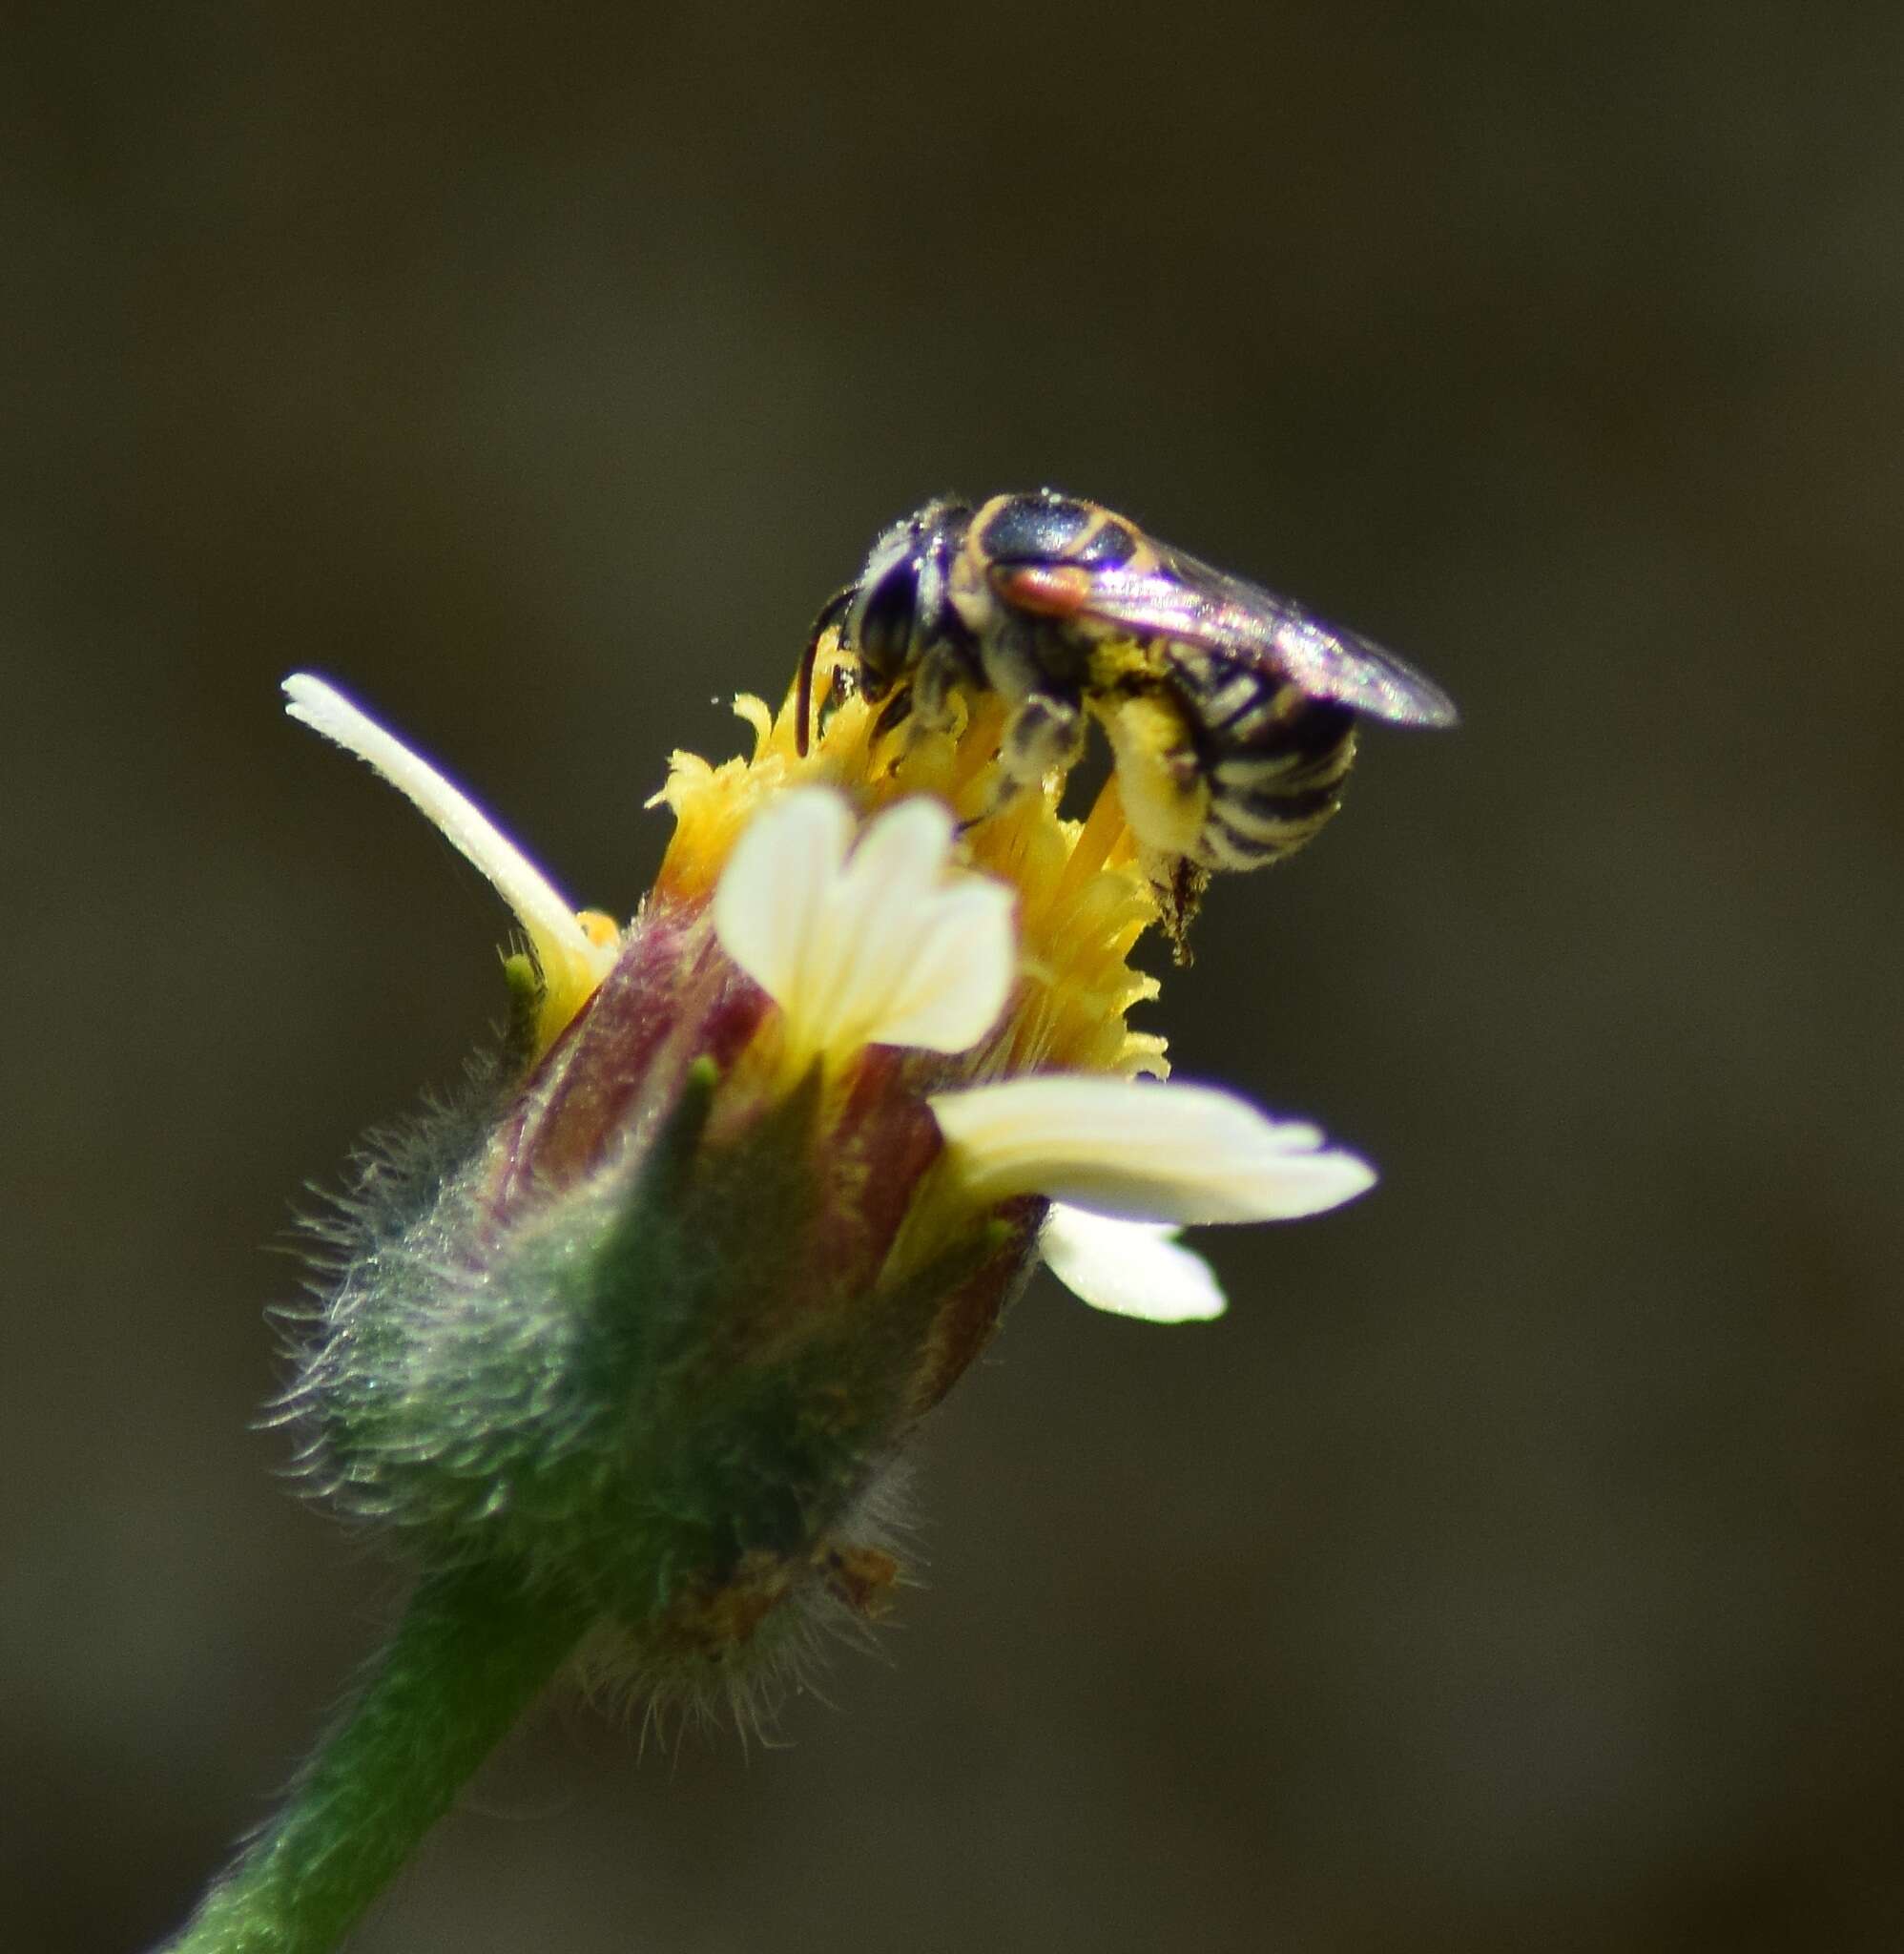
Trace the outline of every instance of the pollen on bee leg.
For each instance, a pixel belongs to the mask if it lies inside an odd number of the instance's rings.
[[[1178,967],[1188,967],[1194,960],[1189,942],[1189,931],[1198,912],[1210,881],[1211,871],[1186,857],[1167,858],[1150,866],[1149,871],[1159,905],[1161,926],[1171,946],[1172,960]]]
[[[1189,723],[1175,702],[1159,692],[1118,698],[1099,711],[1115,758],[1114,779],[1121,782],[1123,800],[1142,866],[1155,897],[1163,927],[1179,965],[1189,962],[1187,937],[1209,877],[1195,860],[1211,803],[1211,788],[1192,741]]]
[[[1118,698],[1100,711],[1112,750],[1130,826],[1143,848],[1172,856],[1191,856],[1209,813],[1211,791],[1191,741],[1190,726],[1182,712],[1164,695],[1152,693]]]

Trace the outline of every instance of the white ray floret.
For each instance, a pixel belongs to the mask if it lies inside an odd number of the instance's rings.
[[[550,1000],[564,1003],[569,1012],[596,988],[615,960],[616,945],[591,936],[563,895],[462,791],[327,681],[301,672],[283,680],[288,714],[362,759],[406,797],[495,889],[518,919],[532,946]]]
[[[1248,1222],[1303,1216],[1328,1210],[1366,1191],[1376,1177],[1366,1162],[1340,1149],[1327,1148],[1314,1126],[1273,1119],[1232,1093],[1196,1085],[1132,1082],[1091,1075],[1048,1074],[992,1083],[935,1095],[929,1102],[947,1143],[948,1162],[968,1198],[981,1205],[1035,1193],[1115,1218],[1178,1224]]]
[[[942,803],[921,796],[900,801],[872,820],[854,847],[855,818],[845,799],[826,788],[802,788],[785,793],[755,817],[734,848],[713,898],[714,927],[725,951],[780,1006],[796,1061],[825,1053],[841,1058],[869,1044],[900,1045],[944,1052],[968,1050],[993,1027],[1009,998],[1017,970],[1012,892],[1003,883],[953,867],[954,817]]]
[[[1045,1259],[1054,1276],[1085,1302],[1100,1310],[1153,1322],[1171,1323],[1214,1320],[1225,1312],[1227,1301],[1213,1270],[1203,1257],[1174,1241],[1178,1230],[1171,1224],[1113,1219],[1061,1202],[1053,1202],[1039,1243]]]

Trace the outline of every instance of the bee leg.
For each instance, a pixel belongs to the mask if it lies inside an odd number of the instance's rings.
[[[1049,695],[1034,694],[1021,700],[1006,719],[992,778],[990,794],[981,812],[962,824],[968,829],[1005,811],[1021,793],[1039,784],[1053,771],[1068,772],[1082,755],[1086,732],[1086,719],[1079,705]]]
[[[915,701],[910,688],[900,688],[888,697],[876,717],[871,732],[871,739],[875,745],[889,733],[906,721],[914,713]]]
[[[1172,695],[1160,687],[1102,702],[1098,709],[1112,750],[1128,825],[1142,847],[1160,860],[1201,859],[1200,843],[1211,801],[1211,785],[1195,747],[1190,721]]]
[[[878,682],[860,667],[856,683],[858,691],[871,703],[881,703],[870,732],[874,745],[905,723],[931,732],[946,731],[959,725],[962,709],[956,693],[962,674],[951,658],[936,648],[923,655],[909,676],[897,680],[885,679]]]
[[[1188,937],[1210,880],[1211,870],[1183,856],[1173,856],[1140,847],[1139,862],[1149,880],[1158,906],[1160,926],[1171,949],[1173,964],[1185,968],[1194,961]]]
[[[956,724],[960,713],[954,697],[966,678],[962,667],[948,647],[935,644],[920,657],[910,689],[920,724],[934,730],[944,730]]]
[[[1047,694],[1032,693],[1022,699],[1011,712],[1004,729],[999,758],[1002,773],[1014,786],[1031,784],[1054,771],[1068,773],[1082,756],[1087,725],[1079,703]]]
[[[1162,926],[1179,966],[1190,963],[1188,933],[1210,876],[1203,860],[1204,837],[1213,798],[1207,769],[1196,751],[1191,720],[1172,692],[1159,688],[1125,695],[1098,706],[1113,753],[1116,776],[1128,825],[1139,845],[1139,859],[1156,900]]]

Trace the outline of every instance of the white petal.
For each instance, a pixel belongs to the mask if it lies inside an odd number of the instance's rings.
[[[1376,1176],[1366,1163],[1342,1150],[1325,1148],[1314,1126],[1273,1120],[1242,1099],[1213,1088],[1054,1074],[984,1085],[935,1096],[930,1102],[969,1197],[983,1204],[1033,1192],[1110,1216],[1182,1224],[1293,1218],[1324,1211],[1365,1192]]]
[[[1082,1300],[1100,1310],[1150,1321],[1169,1323],[1214,1320],[1228,1305],[1213,1270],[1201,1256],[1175,1243],[1171,1225],[1111,1219],[1061,1202],[1052,1203],[1041,1239],[1041,1250],[1053,1274]]]
[[[840,796],[813,788],[785,794],[750,823],[733,849],[714,891],[713,913],[716,934],[727,954],[777,1003],[802,994],[807,985],[804,967],[816,947],[812,923],[841,869],[852,834],[851,811]]]
[[[799,789],[782,796],[755,817],[736,846],[716,890],[713,916],[723,948],[781,1006],[796,1052],[846,1051],[876,1042],[954,1052],[967,1049],[988,1030],[1005,1005],[1016,972],[1011,892],[1003,884],[972,874],[948,874],[954,837],[953,816],[942,803],[921,796],[900,802],[873,820],[848,858],[853,817],[845,800],[826,789]]]
[[[953,817],[939,800],[917,797],[897,804],[868,825],[848,862],[807,922],[817,945],[812,967],[823,976],[807,998],[785,1004],[791,1017],[807,1011],[814,1042],[854,1048],[871,1042],[906,1043],[889,1032],[894,1002],[908,987],[921,935],[929,929],[952,843]]]
[[[941,892],[920,915],[904,959],[893,972],[878,1014],[869,1025],[867,1040],[946,1052],[965,1051],[992,1029],[1006,1003],[1016,975],[1012,892],[989,878],[973,877]]]
[[[550,990],[578,985],[590,991],[615,960],[615,946],[599,944],[585,931],[569,903],[548,879],[465,794],[330,684],[311,674],[295,674],[283,681],[288,714],[361,759],[406,797],[499,893],[528,933]]]
[[[955,826],[952,811],[942,802],[928,796],[912,796],[892,805],[869,823],[841,880],[841,897],[857,905],[880,899],[888,889],[909,886],[925,893],[936,889],[942,879],[951,849]]]

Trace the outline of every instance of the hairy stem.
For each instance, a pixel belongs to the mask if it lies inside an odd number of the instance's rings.
[[[425,1576],[362,1691],[297,1778],[284,1806],[206,1894],[195,1915],[159,1954],[317,1954],[337,1946],[580,1639],[590,1618],[583,1608],[526,1592],[514,1574],[480,1568]]]

